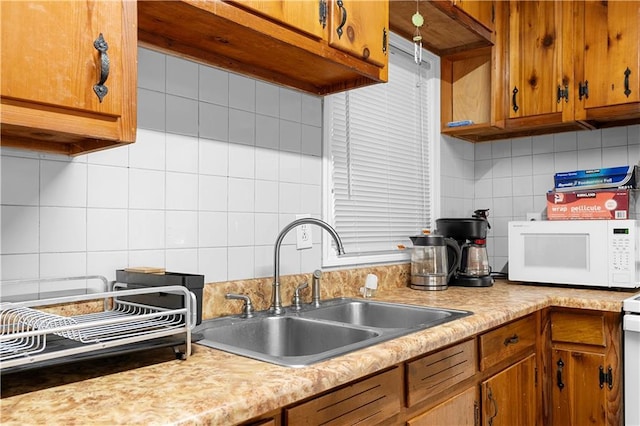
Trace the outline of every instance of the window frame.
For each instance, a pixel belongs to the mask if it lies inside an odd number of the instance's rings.
[[[433,125],[427,126],[427,139],[433,142],[429,145],[428,166],[430,171],[429,178],[430,191],[429,204],[431,208],[431,217],[434,221],[440,214],[440,147],[441,143],[440,122],[440,58],[423,48],[422,55],[422,62],[428,63],[430,67],[425,84],[433,102],[424,118]],[[346,255],[338,257],[329,234],[322,232],[322,267],[333,267],[380,264],[405,263],[410,260],[410,250],[399,250],[395,253],[367,254]],[[332,101],[331,97],[325,97],[323,105],[323,127],[322,168],[323,172],[322,187],[323,219],[333,226],[332,197],[332,165],[330,148]],[[410,56],[414,56],[414,44],[394,33],[390,33],[390,46]],[[425,224],[433,228],[435,223]],[[409,234],[406,241],[409,243]]]

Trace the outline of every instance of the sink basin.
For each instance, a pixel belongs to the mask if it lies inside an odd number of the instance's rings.
[[[349,327],[288,316],[282,317],[266,317],[249,319],[221,326],[207,328],[202,331],[204,338],[216,342],[221,346],[234,346],[241,349],[274,357],[302,357],[333,350],[379,336],[381,334],[371,330]]]
[[[299,311],[289,310],[282,316],[272,316],[266,311],[257,312],[254,318],[244,319],[237,315],[203,321],[192,333],[202,336],[198,343],[209,347],[276,364],[291,367],[300,367],[341,355],[420,330],[425,329],[472,314],[467,311],[390,303],[358,299],[341,298],[324,301],[318,309],[308,304]]]
[[[459,311],[444,309],[360,300],[349,300],[344,303],[322,305],[317,309],[304,312],[299,315],[308,318],[321,319],[377,328],[413,328],[431,325],[436,325],[468,314],[464,311]]]

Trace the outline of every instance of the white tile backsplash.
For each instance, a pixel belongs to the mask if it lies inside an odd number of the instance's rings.
[[[1,226],[0,279],[35,278],[51,274],[100,274],[114,280],[115,270],[129,266],[156,266],[205,275],[205,282],[211,282],[272,276],[273,270],[273,245],[279,231],[299,214],[321,215],[322,151],[322,98],[145,49],[139,48],[138,130],[135,144],[72,158],[1,147]],[[473,144],[442,136],[441,156],[442,176],[455,179],[441,179],[441,216],[470,217],[474,208],[490,208],[490,220],[497,220],[488,242],[493,268],[500,270],[506,263],[505,222],[545,208],[544,194],[553,184],[553,174],[561,163],[582,168],[634,163],[640,160],[640,125],[610,129],[528,137]],[[296,250],[294,230],[285,237],[281,251],[281,274],[308,272],[320,267],[321,255],[320,232],[312,229],[314,241],[312,249]],[[0,288],[0,292],[34,290],[27,288]]]
[[[165,249],[165,212],[162,210],[129,210],[128,221],[128,239],[129,237],[128,246],[130,250],[142,249],[151,250],[160,248]],[[146,265],[149,266],[160,266],[156,264]]]
[[[164,209],[165,205],[165,171],[137,169],[130,169],[129,174],[129,208],[134,209]]]
[[[244,110],[229,109],[229,142],[247,145],[255,145],[256,130],[255,129],[255,114],[252,112],[242,111]]]
[[[442,179],[441,187],[442,199],[441,216],[470,217],[474,208],[490,208],[489,219],[492,227],[488,232],[488,251],[493,269],[499,271],[506,267],[508,246],[506,224],[511,220],[524,220],[527,213],[544,213],[546,206],[546,193],[553,188],[553,177],[555,172],[636,164],[640,161],[640,125],[599,130],[572,132],[518,138],[471,144],[475,157],[473,165],[474,175],[473,189],[466,192],[453,183],[453,178]],[[459,142],[447,137],[441,137],[442,176],[455,176],[469,168],[458,146]]]
[[[129,178],[129,170],[126,168],[88,164],[88,179],[87,202],[87,207],[108,208],[120,208],[124,209],[128,208]]]
[[[195,211],[167,211],[165,219],[166,221],[166,245],[167,249],[194,248],[198,247],[198,213]]]
[[[142,128],[138,128],[135,143],[128,146],[129,156],[129,166],[133,169],[142,169],[165,170],[166,166],[166,140],[167,134],[160,132]]]
[[[138,130],[135,144],[73,158],[1,148],[2,174],[0,279],[39,277],[45,274],[102,274],[113,281],[116,269],[130,266],[158,266],[190,273],[203,273],[207,282],[270,276],[273,272],[273,245],[280,229],[302,212],[320,216],[322,173],[322,98],[145,49],[139,48]],[[284,271],[310,272],[321,262],[320,240],[303,254],[295,248],[295,231],[285,240]]]
[[[194,99],[198,99],[199,91],[198,80],[199,74],[198,63],[183,60],[177,57],[166,56],[166,93],[169,94]]]
[[[40,187],[42,190],[40,193],[40,205],[47,206],[78,207],[86,206],[87,200],[87,164],[61,161],[40,161]]]
[[[89,208],[87,211],[87,250],[91,252],[110,250],[127,250],[128,224],[128,213],[127,209],[101,209]]]
[[[278,118],[280,114],[280,103],[279,99],[280,95],[280,89],[275,85],[257,80],[255,90],[256,114]],[[320,118],[316,118],[317,122],[317,126],[321,126],[322,110],[316,112]],[[309,97],[305,96],[306,100]]]
[[[252,146],[231,143],[233,144],[229,144],[228,158],[229,176],[239,178],[253,179],[255,176],[255,158],[256,148]]]
[[[203,65],[199,65],[199,100],[209,103],[225,106],[229,106],[229,73],[225,71]]]
[[[289,89],[281,89],[280,91],[279,102],[280,118],[291,121],[300,123],[302,114],[302,94],[297,91]]]
[[[199,211],[228,211],[228,178],[221,176],[215,176],[199,175],[199,189],[198,207]]]
[[[170,171],[190,173],[198,173],[198,168],[199,140],[195,137],[176,134],[166,133],[166,170]]]
[[[3,205],[1,208],[1,226],[0,243],[3,254],[8,254],[35,253],[39,252],[39,216],[40,212],[38,207],[30,206],[19,206]]]
[[[198,115],[199,137],[202,138],[223,141],[228,141],[229,137],[229,110],[227,107],[203,102],[200,101]]]
[[[167,172],[165,175],[166,185],[166,210],[190,210],[194,211],[198,209],[199,192],[198,189],[198,174],[186,173]]]
[[[166,94],[166,132],[192,136],[198,136],[199,128],[199,104],[197,100]]]
[[[299,153],[301,152],[302,142],[302,127],[300,123],[286,120],[280,120],[280,150],[285,151]]]
[[[39,160],[28,158],[2,157],[0,167],[0,193],[2,196],[2,205],[8,205],[37,206],[39,202]]]
[[[256,111],[256,84],[255,80],[247,77],[235,74],[229,74],[229,107],[231,108],[253,113]]]
[[[138,49],[138,87],[141,88],[163,93],[165,91],[166,79],[166,67],[167,55],[147,49]]]
[[[87,233],[87,208],[55,207],[40,207],[40,221],[39,232],[40,230],[39,250],[41,253],[50,252],[73,252],[86,251]]]

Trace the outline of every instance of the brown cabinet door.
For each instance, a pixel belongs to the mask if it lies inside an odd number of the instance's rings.
[[[490,30],[493,31],[495,26],[495,15],[494,2],[491,0],[453,0],[453,4]]]
[[[636,102],[640,102],[640,35],[639,31],[640,17],[640,1],[604,1],[586,0],[584,4],[584,44],[581,49],[584,53],[584,77],[588,83],[588,97],[584,101],[585,108],[594,108]]]
[[[407,421],[407,426],[429,426],[433,425],[444,426],[476,426],[479,413],[478,390],[477,386],[473,386],[465,391],[447,400],[422,414]]]
[[[320,0],[233,0],[232,3],[234,3],[268,17],[276,21],[297,29],[317,38],[324,38],[326,27],[326,9],[325,12],[325,25],[323,25],[320,5]]]
[[[600,367],[605,365],[604,355],[566,350],[553,350],[552,367],[554,371],[552,397],[552,425],[607,425],[606,412],[606,385],[600,388]]]
[[[482,383],[482,424],[494,426],[530,425],[536,424],[536,383],[535,378],[536,356],[533,354],[490,378]]]
[[[561,56],[562,10],[561,2],[549,1],[523,1],[511,0],[510,5],[509,36],[509,81],[508,94],[510,102],[509,118],[528,117],[561,112],[566,102],[558,102],[558,85],[564,86],[570,81],[563,81]]]
[[[62,153],[71,155],[97,150],[123,142],[135,141],[136,121],[137,50],[136,39],[136,1],[101,1],[1,1],[1,65],[2,145]],[[93,45],[101,34],[106,44],[106,52],[102,53]],[[96,86],[102,82],[102,101],[96,93]]]
[[[333,47],[344,51],[354,56],[382,67],[386,66],[388,59],[389,15],[389,2],[384,1],[366,0],[328,0],[329,5],[329,44]]]
[[[18,1],[4,2],[0,3],[2,8],[2,96],[21,101],[51,105],[120,116],[122,107],[118,91],[122,86],[122,65],[119,57],[122,53],[122,7],[120,2],[108,1],[94,1],[89,8],[84,2],[68,1]],[[104,84],[110,89],[101,103],[92,87],[101,79],[101,56],[93,42],[102,34],[108,45],[107,54],[110,58],[108,78]]]

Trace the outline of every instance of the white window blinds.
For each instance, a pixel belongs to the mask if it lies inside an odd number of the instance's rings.
[[[358,263],[395,260],[404,258],[408,255],[397,250],[399,244],[411,245],[408,237],[419,233],[431,223],[433,200],[432,162],[434,133],[431,129],[434,103],[439,102],[433,92],[434,82],[430,63],[426,61],[417,66],[412,56],[392,46],[390,51],[389,80],[387,84],[380,84],[330,96],[326,101],[328,179],[327,216],[341,236],[347,256],[356,256]],[[331,260],[331,250],[325,252],[325,265],[352,263],[348,261]]]

